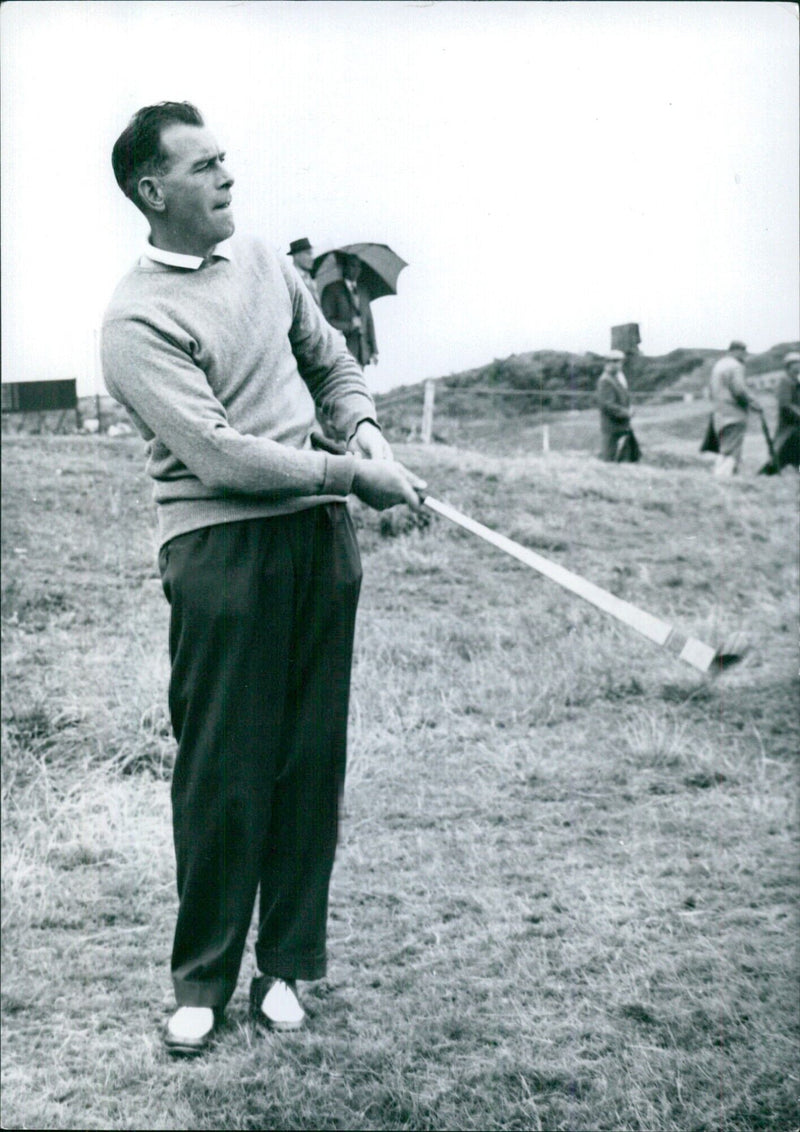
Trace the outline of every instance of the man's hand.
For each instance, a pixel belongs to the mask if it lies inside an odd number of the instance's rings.
[[[420,492],[428,485],[394,459],[391,448],[379,428],[372,421],[364,420],[358,426],[348,445],[348,450],[358,457],[352,490],[363,502],[379,511],[404,502],[416,511],[421,507]]]
[[[403,502],[416,511],[420,509],[422,500],[419,493],[427,486],[425,482],[411,472],[398,462],[392,459],[375,459],[357,460],[352,487],[353,493],[369,506],[377,510],[383,510]]]
[[[348,450],[358,457],[370,459],[392,460],[393,456],[391,448],[380,429],[371,421],[365,420],[360,422],[353,436],[347,446]]]

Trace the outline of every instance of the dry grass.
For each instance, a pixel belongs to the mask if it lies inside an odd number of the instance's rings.
[[[426,476],[434,494],[704,639],[744,628],[754,643],[748,662],[713,684],[514,562],[435,517],[422,525],[357,509],[366,566],[353,686],[350,773],[331,903],[329,976],[304,989],[310,1024],[303,1033],[276,1038],[253,1035],[245,1017],[249,957],[214,1053],[190,1065],[168,1061],[157,1029],[171,1009],[168,962],[175,902],[169,827],[168,777],[172,754],[165,713],[167,612],[153,568],[150,509],[138,442],[86,438],[10,439],[5,446],[4,599],[3,1126],[11,1128],[225,1128],[782,1130],[800,1127],[797,1099],[797,482],[789,475],[718,483],[667,418],[660,433],[653,417],[646,465],[617,469],[568,451],[510,457],[448,447],[406,448],[399,455]]]

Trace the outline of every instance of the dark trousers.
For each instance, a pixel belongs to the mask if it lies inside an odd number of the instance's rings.
[[[256,956],[260,972],[287,979],[315,979],[325,974],[328,891],[338,831],[338,809],[345,773],[347,716],[355,618],[361,579],[359,552],[346,504],[324,504],[290,515],[220,524],[177,536],[162,548],[159,559],[164,589],[170,604],[170,713],[179,748],[171,787],[179,905],[172,957],[173,981],[178,1005],[223,1007],[234,992],[258,887],[260,891]]]

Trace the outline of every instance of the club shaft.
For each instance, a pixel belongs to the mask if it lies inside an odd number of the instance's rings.
[[[612,594],[591,582],[461,513],[450,505],[427,495],[424,503],[428,508],[527,565],[552,581],[633,629],[657,645],[668,649],[700,671],[707,672],[716,656],[716,650],[694,638],[686,638],[668,623]]]
[[[762,414],[760,418],[762,431],[765,439],[772,464],[777,468],[777,457],[773,441],[766,422]]]

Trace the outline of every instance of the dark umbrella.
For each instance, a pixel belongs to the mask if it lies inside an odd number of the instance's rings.
[[[371,243],[356,243],[329,250],[316,257],[311,271],[320,294],[329,283],[343,278],[343,264],[346,256],[355,256],[361,263],[359,283],[367,293],[370,301],[386,295],[395,295],[397,291],[397,281],[400,271],[408,265],[385,244]]]

